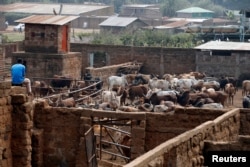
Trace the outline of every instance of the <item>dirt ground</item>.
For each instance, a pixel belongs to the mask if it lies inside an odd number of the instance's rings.
[[[226,104],[225,108],[242,108],[242,100],[243,98],[242,93],[242,89],[238,89],[238,92],[237,90],[235,97],[234,95],[234,100],[233,105]]]

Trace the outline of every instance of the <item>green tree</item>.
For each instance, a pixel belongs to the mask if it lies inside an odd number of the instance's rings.
[[[161,9],[163,16],[175,17],[174,16],[176,15],[176,11],[177,11],[184,8],[190,7],[191,5],[188,0],[163,0],[165,1],[161,2]]]

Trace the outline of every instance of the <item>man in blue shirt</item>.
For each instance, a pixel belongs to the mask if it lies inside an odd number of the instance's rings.
[[[26,78],[25,79],[26,70],[25,66],[21,63],[23,63],[22,59],[18,58],[20,59],[17,59],[17,63],[12,66],[11,68],[12,84],[14,86],[22,86],[20,85],[25,84],[27,89],[28,95],[31,95],[32,94],[31,87],[30,79]]]

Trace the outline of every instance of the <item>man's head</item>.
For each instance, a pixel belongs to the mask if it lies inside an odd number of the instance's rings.
[[[20,58],[18,58],[17,61],[17,63],[22,64],[23,62],[24,61]]]

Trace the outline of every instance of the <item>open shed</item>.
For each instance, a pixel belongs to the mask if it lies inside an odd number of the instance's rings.
[[[223,41],[218,40],[216,41],[211,41],[203,44],[194,48],[196,51],[196,70],[199,71],[205,72],[209,75],[213,75],[217,77],[224,76],[232,76],[237,78],[241,78],[241,75],[250,73],[248,69],[250,64],[249,58],[250,54],[249,46],[250,48],[250,43]]]

